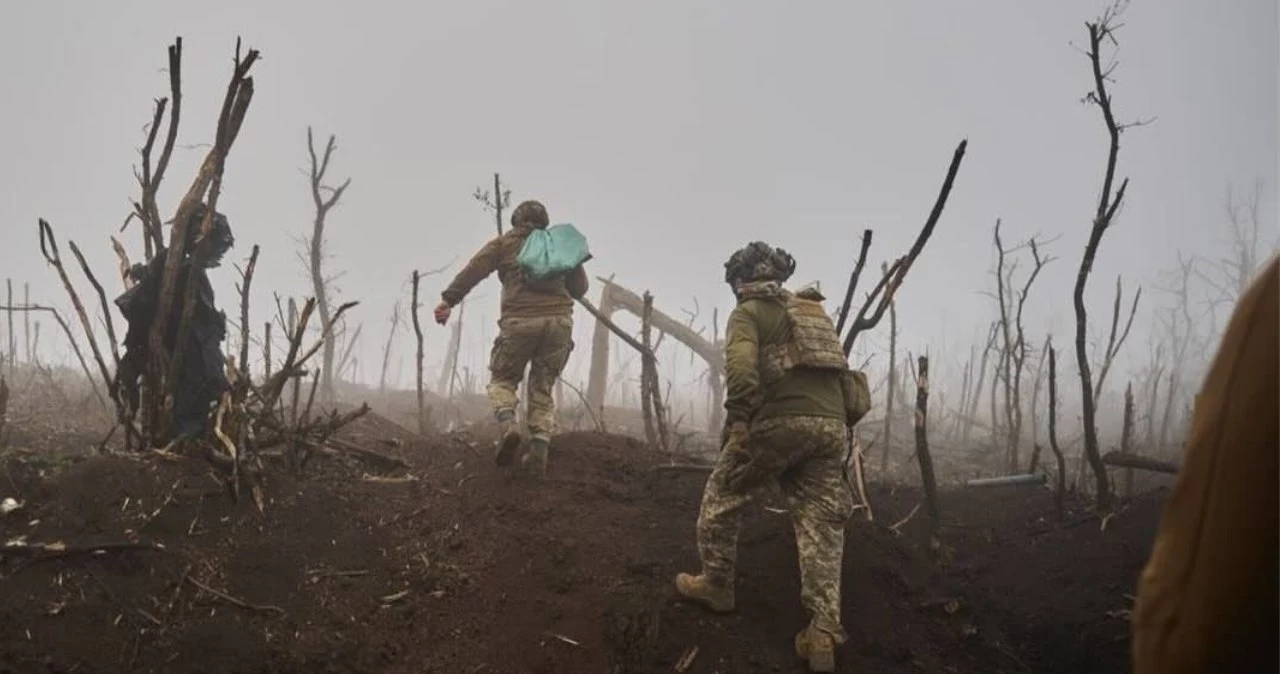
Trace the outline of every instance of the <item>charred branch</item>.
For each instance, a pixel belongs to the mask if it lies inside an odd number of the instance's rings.
[[[851,273],[839,314],[836,328],[838,334],[844,334],[844,329],[861,274],[864,269],[873,234],[872,230],[868,229],[863,231],[858,257]]]
[[[241,274],[242,282],[236,286],[240,299],[240,326],[241,330],[240,341],[240,360],[239,364],[240,378],[245,381],[249,381],[250,375],[248,360],[249,356],[250,336],[249,307],[250,287],[260,250],[259,245],[255,244],[252,249],[248,262]],[[270,337],[268,332],[267,339],[269,344]],[[269,360],[269,345],[267,354]]]
[[[858,334],[875,327],[879,322],[887,308],[889,302],[900,286],[907,273],[929,239],[942,213],[967,147],[967,140],[962,140],[957,146],[938,196],[924,226],[907,254],[893,263],[877,285],[868,295],[866,300],[849,328],[843,346],[846,355],[851,353],[853,344]],[[869,246],[869,238],[865,239]],[[868,310],[872,312],[868,317]]]
[[[113,377],[104,360],[96,339],[92,325],[84,306],[67,273],[59,255],[57,244],[50,225],[43,219],[39,219],[39,226],[41,251],[47,262],[55,268],[70,298],[81,323],[91,350],[103,380],[109,391],[115,390],[112,385]],[[95,279],[94,286],[100,288]],[[110,320],[109,312],[106,320]]]

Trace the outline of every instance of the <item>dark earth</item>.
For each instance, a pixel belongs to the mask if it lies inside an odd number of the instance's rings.
[[[698,568],[693,531],[705,472],[656,469],[670,460],[630,438],[591,432],[566,433],[555,440],[546,483],[511,476],[492,465],[484,428],[425,440],[372,413],[344,432],[347,441],[408,460],[414,481],[370,481],[377,468],[346,455],[313,457],[302,476],[269,465],[266,509],[261,515],[247,498],[236,504],[200,458],[103,456],[59,458],[45,452],[9,453],[0,483],[23,507],[0,518],[0,536],[29,546],[17,554],[0,550],[0,672],[418,673],[423,672],[801,672],[790,641],[806,620],[799,602],[795,543],[786,514],[772,505],[755,510],[743,527],[737,613],[718,617],[676,600],[672,581],[676,572]],[[1103,523],[1075,500],[1060,523],[1046,487],[942,492],[941,546],[929,546],[924,508],[894,529],[921,501],[917,488],[872,485],[873,523],[856,514],[847,538],[844,613],[851,639],[837,654],[842,672],[1103,673],[1128,671],[1128,616],[1135,580],[1150,547],[1164,492],[1143,494]],[[66,548],[32,553],[34,544],[57,542]]]

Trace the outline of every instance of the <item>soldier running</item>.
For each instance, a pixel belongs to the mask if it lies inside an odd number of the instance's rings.
[[[523,468],[540,477],[545,475],[550,439],[556,428],[556,412],[553,388],[572,351],[573,303],[588,291],[588,279],[581,264],[565,275],[536,280],[530,279],[517,261],[517,257],[530,232],[548,228],[549,220],[545,207],[537,201],[524,201],[511,214],[511,229],[486,243],[443,291],[441,301],[433,313],[438,324],[445,325],[453,308],[480,282],[496,271],[502,286],[499,331],[492,348],[487,394],[495,417],[502,427],[495,454],[496,463],[510,466],[522,438],[516,424],[517,391],[528,366],[528,428],[531,438],[529,451],[520,459]]]

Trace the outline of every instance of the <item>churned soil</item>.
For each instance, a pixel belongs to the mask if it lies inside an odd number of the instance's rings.
[[[314,457],[301,475],[269,466],[263,513],[246,498],[236,504],[202,459],[111,456],[50,460],[41,455],[9,455],[0,478],[0,495],[12,495],[22,507],[0,517],[0,542],[20,542],[27,547],[0,549],[0,672],[100,672],[391,672],[803,672],[792,650],[792,635],[804,625],[793,536],[787,514],[769,503],[747,516],[741,541],[737,612],[716,616],[676,599],[673,575],[698,568],[693,529],[705,471],[658,469],[669,460],[630,438],[584,431],[556,438],[548,478],[540,483],[494,467],[485,428],[424,439],[372,413],[344,432],[347,443],[407,460],[411,468],[388,473],[346,454]],[[1143,498],[1109,523],[1107,530],[1073,512],[1064,527],[1055,522],[1052,499],[1042,490],[945,493],[941,549],[924,544],[923,514],[891,529],[919,501],[913,488],[874,489],[875,523],[856,517],[846,538],[844,616],[851,639],[838,653],[840,672],[1122,672],[1127,630],[1124,613],[1158,513],[1158,497]]]

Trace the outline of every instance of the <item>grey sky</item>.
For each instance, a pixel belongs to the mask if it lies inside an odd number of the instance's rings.
[[[108,239],[138,192],[131,173],[155,97],[166,95],[165,48],[176,34],[184,37],[182,144],[210,142],[236,36],[262,51],[252,109],[228,164],[222,206],[236,230],[235,261],[260,244],[255,325],[275,313],[268,292],[308,294],[293,242],[309,228],[312,208],[304,175],[306,125],[340,138],[331,173],[354,183],[330,218],[329,237],[341,298],[362,300],[364,378],[373,380],[385,324],[411,270],[462,261],[493,232],[492,220],[469,196],[499,170],[519,197],[543,199],[554,221],[572,221],[589,236],[596,258],[589,270],[651,292],[672,314],[699,298],[707,322],[711,306],[729,307],[720,265],[733,249],[757,237],[791,250],[799,262],[796,282],[820,279],[830,295],[840,294],[863,227],[875,229],[872,265],[906,250],[928,212],[956,143],[968,137],[969,149],[943,220],[900,294],[903,349],[969,341],[987,319],[991,224],[1002,216],[1008,239],[1060,235],[1027,321],[1030,331],[1042,335],[1051,320],[1061,342],[1069,339],[1070,291],[1101,177],[1107,139],[1097,109],[1078,102],[1092,84],[1082,46],[1085,22],[1105,6],[1101,2],[727,3],[482,2],[452,3],[226,2],[20,3],[8,8],[0,32],[0,217],[10,233],[0,251],[3,274],[38,290],[33,300],[67,304],[37,250],[36,217],[48,217],[61,238],[77,240],[102,278],[115,280]],[[1224,236],[1223,191],[1263,180],[1265,228],[1275,233],[1277,168],[1277,6],[1274,0],[1167,0],[1134,4],[1126,14],[1113,93],[1120,118],[1158,117],[1156,123],[1124,135],[1119,173],[1132,178],[1128,204],[1104,241],[1090,292],[1097,307],[1108,301],[1116,273],[1145,284],[1181,250],[1207,250]],[[464,359],[477,367],[489,350],[475,316],[496,317],[496,279],[479,288]],[[179,150],[162,194],[161,210],[170,213],[204,149]],[[214,272],[221,302],[231,307],[235,271]],[[447,332],[430,325],[429,362],[438,359]],[[447,277],[426,280],[424,320]],[[586,355],[586,319],[579,312],[579,361]],[[125,238],[135,259],[141,254],[137,232]]]

